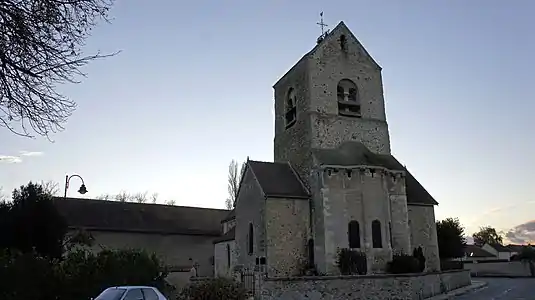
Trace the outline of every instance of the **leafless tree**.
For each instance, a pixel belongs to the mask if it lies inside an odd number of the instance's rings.
[[[44,191],[50,195],[54,196],[58,196],[60,194],[59,183],[52,181],[41,181],[40,185],[41,185]]]
[[[156,193],[152,193],[151,195],[151,199],[152,203],[157,203],[158,197],[158,193],[154,192]]]
[[[132,202],[143,203],[147,202],[147,192],[142,192],[144,193],[139,192],[141,193],[136,193],[131,195],[130,197],[130,201]]]
[[[114,196],[109,194],[103,194],[98,196],[97,195],[96,199],[101,200],[114,200]]]
[[[83,54],[82,49],[91,31],[100,20],[109,21],[108,13],[115,0],[0,0],[0,126],[4,127],[16,134],[29,137],[33,136],[30,130],[49,139],[49,134],[63,130],[63,125],[76,107],[76,103],[58,91],[57,87],[65,83],[79,83],[79,79],[85,75],[80,68],[93,60],[117,54],[103,55],[99,53],[89,55]]]
[[[114,197],[116,201],[123,202],[129,202],[129,199],[131,199],[131,197],[127,192],[123,191],[121,191],[121,192],[115,195]]]
[[[7,195],[5,193],[3,188],[1,186],[0,188],[0,203],[6,201],[7,201]]]
[[[166,203],[164,204],[169,205],[176,205],[176,201],[174,200],[168,200],[164,202]]]
[[[238,194],[239,186],[243,173],[245,170],[246,161],[242,163],[238,173],[238,161],[232,160],[229,165],[228,180],[228,192],[229,194],[226,200],[226,206],[229,210],[235,207],[236,202]]]

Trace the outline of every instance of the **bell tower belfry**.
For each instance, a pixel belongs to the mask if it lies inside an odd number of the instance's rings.
[[[386,118],[381,69],[342,21],[331,31],[323,32],[323,20],[321,21],[322,35],[318,38],[317,45],[305,55],[274,85],[275,117],[274,161],[289,161],[306,183],[313,163],[312,149],[332,149],[347,141],[359,141],[374,153],[387,154],[391,153],[389,134]]]

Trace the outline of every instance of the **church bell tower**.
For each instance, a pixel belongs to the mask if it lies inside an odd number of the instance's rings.
[[[274,85],[275,117],[274,160],[279,163],[289,161],[298,172],[307,185],[311,168],[313,164],[312,149],[332,149],[347,141],[359,141],[374,153],[387,154],[391,152],[388,126],[386,119],[381,72],[381,68],[368,53],[342,21],[332,31],[322,34],[314,48],[304,56]]]

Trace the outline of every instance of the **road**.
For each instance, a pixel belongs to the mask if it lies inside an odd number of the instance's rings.
[[[535,278],[481,278],[475,277],[471,280],[478,281],[483,281],[488,283],[487,286],[478,290],[456,297],[455,300],[535,300]]]

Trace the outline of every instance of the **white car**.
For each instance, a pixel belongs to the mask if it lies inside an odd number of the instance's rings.
[[[106,289],[102,292],[95,298],[92,300],[168,300],[157,288],[148,286],[118,286],[116,287],[110,287]]]

